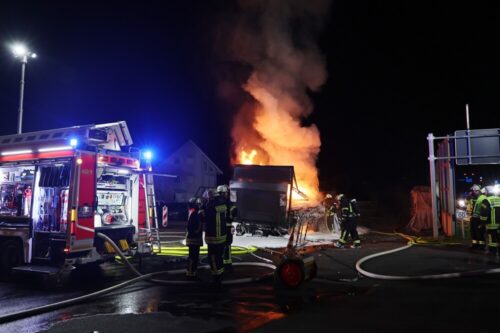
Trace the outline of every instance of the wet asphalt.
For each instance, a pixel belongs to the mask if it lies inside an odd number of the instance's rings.
[[[498,319],[488,319],[488,315],[498,312],[500,299],[500,275],[480,275],[442,280],[406,281],[386,281],[359,276],[355,268],[356,261],[366,255],[403,246],[406,242],[399,237],[366,234],[361,249],[339,249],[328,247],[311,248],[308,254],[314,256],[318,265],[318,277],[294,290],[282,289],[271,280],[214,290],[209,284],[201,283],[195,286],[156,286],[146,282],[135,284],[93,301],[0,325],[0,332],[139,332],[143,331],[208,332],[302,332],[313,331],[390,332],[498,332]],[[123,265],[108,263],[103,265],[96,271],[73,271],[57,289],[46,289],[43,284],[30,277],[0,283],[0,313],[5,314],[85,294],[133,277]],[[374,259],[363,265],[364,269],[374,273],[394,275],[415,275],[482,270],[500,267],[499,257],[469,251],[465,246],[426,245],[414,247],[394,254]],[[181,259],[157,258],[149,262],[144,261],[141,270],[146,271],[183,267],[185,263]],[[266,273],[265,269],[245,268],[239,267],[227,275],[227,279]],[[257,260],[247,255],[234,260]],[[201,280],[209,281],[208,272],[203,272]],[[262,257],[271,256],[266,252],[261,252]],[[175,242],[176,238],[172,236],[169,241]]]

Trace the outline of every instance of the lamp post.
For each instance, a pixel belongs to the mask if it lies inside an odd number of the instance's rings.
[[[17,134],[22,134],[23,110],[24,86],[25,80],[25,68],[29,58],[35,58],[38,56],[34,53],[27,49],[27,47],[22,44],[15,44],[10,47],[15,57],[20,59],[22,65],[20,87],[20,94],[18,115],[18,119]]]

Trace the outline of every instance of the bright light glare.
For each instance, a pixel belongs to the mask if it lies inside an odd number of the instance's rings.
[[[153,156],[152,152],[150,151],[145,151],[144,154],[144,158],[147,160],[151,160]]]
[[[120,174],[129,174],[129,170],[125,169],[119,169],[118,172]]]
[[[11,48],[13,53],[16,57],[20,57],[25,56],[28,52],[27,47],[22,44],[13,44]]]
[[[72,147],[76,147],[78,144],[78,140],[73,138],[73,139],[70,140],[70,144]]]
[[[37,54],[35,53],[34,53],[30,56],[33,58],[37,58]]]
[[[492,191],[495,196],[498,196],[500,193],[500,185],[495,185]]]
[[[461,207],[465,207],[466,205],[465,200],[461,199],[462,200],[458,200],[458,206]]]
[[[60,146],[58,147],[52,147],[42,148],[38,149],[38,152],[47,152],[58,151],[69,150],[73,148],[70,146]]]
[[[27,150],[10,151],[2,152],[1,154],[2,156],[6,156],[22,154],[27,154],[32,153],[32,150],[27,149]]]

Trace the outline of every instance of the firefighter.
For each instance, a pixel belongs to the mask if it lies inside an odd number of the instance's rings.
[[[332,194],[327,193],[323,202],[323,203],[325,210],[325,223],[328,229],[332,228],[331,229],[332,232],[335,232],[336,227],[335,224],[335,212],[336,214],[335,207],[336,209],[334,199],[332,195]]]
[[[232,224],[233,221],[236,216],[236,205],[230,201],[229,188],[227,185],[219,185],[217,189],[218,194],[225,199],[226,204],[228,208],[228,213],[226,219],[226,231],[227,235],[223,255],[223,261],[225,269],[232,269],[232,261],[231,246],[233,242],[233,236],[235,231]]]
[[[334,245],[339,248],[344,248],[347,242],[349,235],[353,241],[351,248],[361,248],[361,242],[357,230],[357,219],[360,215],[356,200],[356,199],[349,200],[344,194],[340,194],[335,198],[339,203],[341,218],[341,235],[339,240]]]
[[[487,238],[487,247],[490,253],[494,254],[498,254],[498,250],[500,246],[499,236],[498,232],[500,220],[500,198],[498,195],[498,188],[487,186],[486,191],[487,197],[481,202],[480,217],[481,223],[485,225],[486,232]]]
[[[476,250],[484,250],[486,242],[485,241],[485,223],[482,222],[480,218],[481,208],[482,202],[487,198],[484,194],[484,190],[478,185],[476,184],[471,187],[471,196],[474,203],[472,211],[472,216],[470,220],[470,224],[471,236],[472,242],[471,249]]]
[[[205,241],[208,247],[208,255],[214,284],[220,285],[224,273],[223,256],[224,247],[226,242],[226,237],[227,233],[226,222],[228,211],[226,200],[215,191],[210,189],[208,192],[208,200],[204,208],[205,236]]]
[[[191,279],[197,279],[197,270],[199,259],[200,248],[203,244],[202,235],[202,220],[200,214],[200,206],[201,201],[199,199],[192,197],[188,202],[189,207],[188,216],[188,220],[186,229],[186,244],[189,248],[189,252],[188,263],[186,271],[186,276]]]

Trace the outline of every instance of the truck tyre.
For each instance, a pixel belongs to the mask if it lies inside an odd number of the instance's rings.
[[[0,246],[0,271],[3,277],[11,274],[11,268],[22,265],[24,261],[22,248],[20,242],[13,239],[9,239],[2,242]]]
[[[236,223],[236,222],[232,224],[235,228],[235,234],[238,236],[244,235],[246,231],[244,225],[241,223]]]

